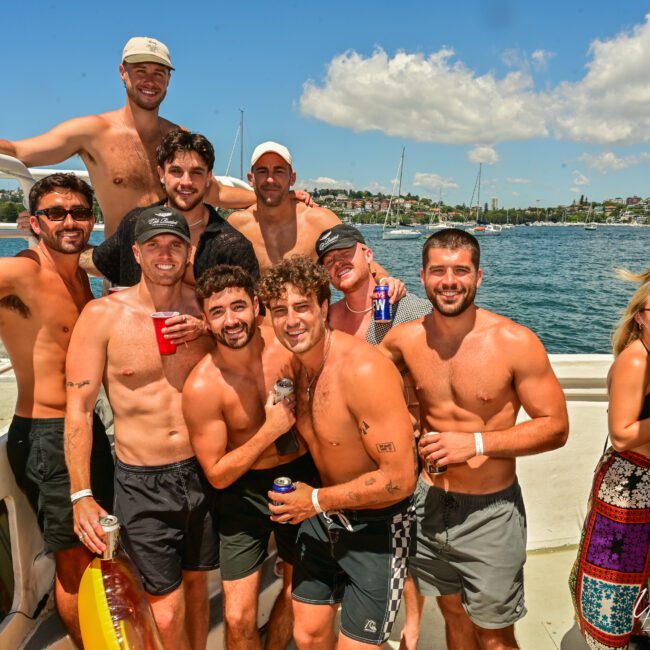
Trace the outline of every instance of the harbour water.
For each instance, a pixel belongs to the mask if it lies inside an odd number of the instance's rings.
[[[640,272],[650,265],[647,248],[650,243],[650,227],[599,226],[596,231],[586,231],[581,227],[520,227],[504,232],[499,236],[485,236],[480,238],[484,279],[477,298],[477,304],[505,315],[529,327],[540,336],[549,353],[609,353],[611,332],[636,285],[617,279],[614,270],[620,266]],[[410,291],[424,297],[419,275],[423,239],[382,241],[380,226],[367,225],[359,227],[379,262],[394,275],[404,280]],[[2,239],[0,243],[0,256],[11,256],[26,246],[24,240]],[[96,232],[90,242],[100,243],[102,235]],[[93,288],[98,292],[100,284],[94,281]]]

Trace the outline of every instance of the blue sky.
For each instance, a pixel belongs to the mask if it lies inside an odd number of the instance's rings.
[[[290,146],[300,185],[308,188],[333,186],[388,191],[395,176],[402,146],[406,147],[404,189],[454,203],[469,203],[479,163],[484,162],[482,201],[496,196],[503,207],[566,204],[583,194],[596,201],[615,196],[650,195],[647,186],[650,157],[650,4],[634,0],[548,1],[481,0],[452,2],[256,2],[137,2],[121,5],[74,1],[28,2],[3,7],[3,62],[0,137],[16,139],[40,133],[70,117],[113,110],[123,104],[124,96],[117,70],[124,42],[134,35],[154,36],[169,45],[176,70],[160,114],[210,138],[217,149],[216,173],[224,173],[237,128],[240,107],[245,108],[245,161],[258,142],[271,138]],[[237,155],[232,171],[240,171]],[[79,160],[64,166],[81,167]]]

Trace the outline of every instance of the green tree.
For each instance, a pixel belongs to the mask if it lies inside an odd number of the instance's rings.
[[[8,202],[0,204],[0,222],[15,222],[18,216],[19,211],[15,204],[11,202]]]

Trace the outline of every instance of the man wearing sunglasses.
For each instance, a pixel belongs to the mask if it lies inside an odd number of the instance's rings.
[[[77,595],[81,576],[92,556],[74,534],[69,476],[66,468],[63,445],[64,418],[66,409],[65,360],[71,333],[82,309],[92,297],[87,275],[79,267],[79,257],[87,242],[94,225],[92,206],[93,192],[89,185],[72,174],[56,173],[42,179],[33,186],[29,198],[31,227],[38,241],[35,246],[10,258],[0,258],[0,335],[7,349],[17,379],[18,395],[15,414],[8,432],[7,454],[18,484],[26,493],[38,516],[47,551],[54,553],[56,568],[55,598],[60,616],[77,645],[82,648],[77,612]],[[101,420],[95,415],[93,423],[92,458],[93,492],[109,511],[112,503],[113,463],[109,444]]]
[[[55,164],[78,154],[86,166],[105,220],[105,233],[107,237],[116,230],[123,216],[136,207],[143,207],[165,198],[156,169],[156,149],[166,133],[180,127],[159,116],[159,107],[166,95],[173,68],[168,48],[158,40],[147,37],[133,37],[125,45],[119,70],[126,92],[126,105],[114,111],[72,119],[57,125],[47,133],[14,142],[0,139],[0,152],[19,158],[26,166],[39,166]],[[226,208],[246,208],[255,202],[254,193],[244,189],[224,186],[214,180],[207,201],[211,204]]]

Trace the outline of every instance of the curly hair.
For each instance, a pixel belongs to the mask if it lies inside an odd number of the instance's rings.
[[[261,301],[268,306],[272,300],[279,300],[286,292],[286,284],[294,285],[305,297],[311,294],[316,295],[319,305],[325,301],[329,302],[331,295],[328,272],[322,266],[317,264],[305,256],[295,255],[288,259],[284,259],[269,269],[262,277],[258,286],[258,295]]]
[[[205,300],[215,293],[218,293],[227,288],[240,288],[244,289],[249,297],[253,300],[255,296],[255,288],[254,281],[251,275],[241,267],[233,265],[220,264],[211,267],[202,273],[196,285],[196,294],[200,300]]]

